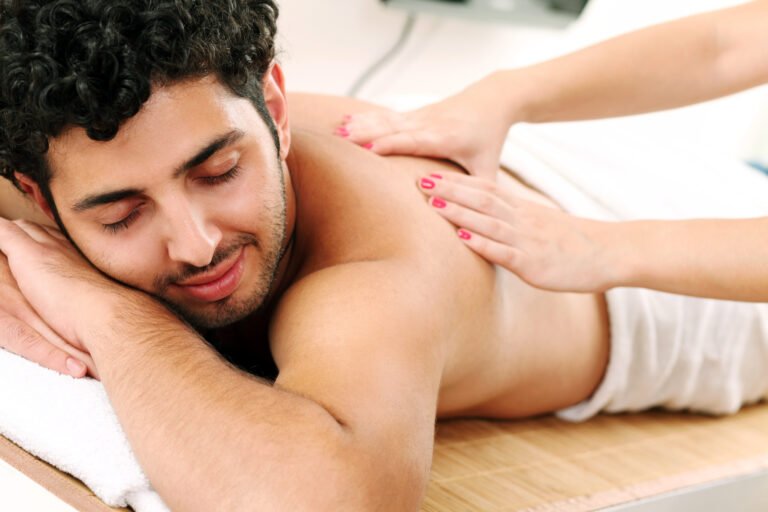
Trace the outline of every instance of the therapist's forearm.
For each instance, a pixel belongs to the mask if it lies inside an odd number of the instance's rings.
[[[629,115],[683,106],[719,97],[768,82],[768,37],[765,26],[768,21],[768,2],[757,1],[726,10],[703,14],[647,28],[612,39],[563,57],[522,69],[499,72],[493,79],[502,87],[506,88],[505,97],[514,97],[510,106],[511,121],[543,122],[576,120]]]
[[[768,302],[768,243],[766,239],[768,231],[768,218],[732,220],[633,221],[615,224],[612,241],[617,263],[617,280],[612,286],[643,287],[673,293],[730,300]]]
[[[327,510],[333,488],[351,484],[343,478],[355,469],[343,458],[348,449],[346,433],[329,413],[315,402],[275,388],[231,367],[193,332],[151,299],[129,294],[127,299],[111,300],[98,311],[100,321],[89,331],[87,344],[101,373],[101,379],[134,451],[154,486],[172,509],[180,511],[247,510]]]

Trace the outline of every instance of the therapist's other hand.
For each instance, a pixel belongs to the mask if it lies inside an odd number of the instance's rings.
[[[429,203],[435,211],[459,228],[458,235],[468,247],[490,262],[508,269],[530,285],[547,290],[577,292],[601,292],[616,285],[616,257],[611,249],[615,223],[604,222],[575,217],[555,208],[525,199],[501,187],[492,181],[447,172],[439,178],[435,175],[421,179],[419,185],[422,191],[429,196]]]
[[[515,119],[502,104],[511,94],[499,90],[500,86],[495,80],[494,75],[490,76],[472,85],[460,93],[445,100],[410,112],[399,113],[390,111],[366,112],[346,116],[335,133],[380,155],[413,155],[448,159],[458,164],[472,175],[493,179],[499,167],[500,154],[507,132]]]
[[[85,376],[88,372],[92,376],[97,377],[96,368],[89,354],[72,346],[63,339],[45,322],[41,318],[22,294],[10,270],[7,258],[0,252],[0,348],[4,349],[57,372],[79,378]]]

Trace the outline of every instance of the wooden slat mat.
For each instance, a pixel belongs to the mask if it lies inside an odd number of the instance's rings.
[[[768,404],[746,408],[736,416],[722,418],[651,411],[635,415],[600,416],[582,424],[572,424],[550,417],[515,422],[453,421],[438,424],[432,478],[422,512],[484,511],[573,512],[593,510],[723,478],[747,474],[768,468]]]
[[[522,421],[500,422],[473,420],[442,422],[438,423],[432,477],[422,512],[490,512],[494,511],[569,512],[593,510],[697,484],[754,472],[768,467],[768,404],[747,408],[735,416],[723,418],[655,412],[634,415],[600,416],[582,424],[572,424],[548,417]],[[128,511],[107,507],[80,482],[36,458],[0,436],[0,457],[80,511],[95,512]]]
[[[131,512],[128,508],[112,508],[103,503],[91,490],[78,480],[28,453],[4,437],[0,435],[0,458],[19,471],[29,477],[80,512]]]

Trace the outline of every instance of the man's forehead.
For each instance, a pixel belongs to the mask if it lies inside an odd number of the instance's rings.
[[[243,109],[249,102],[231,94],[216,82],[201,80],[192,82],[185,82],[156,89],[137,115],[125,121],[113,139],[108,141],[93,141],[82,127],[70,127],[50,141],[48,158],[52,173],[51,187],[68,187],[76,182],[78,189],[102,185],[106,182],[122,179],[149,171],[157,174],[185,161],[213,137],[244,128]]]

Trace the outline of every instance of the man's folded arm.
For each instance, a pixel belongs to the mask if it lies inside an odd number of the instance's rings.
[[[23,219],[34,221],[46,225],[53,225],[52,221],[47,217],[43,213],[34,202],[27,198],[8,181],[4,179],[0,179],[0,217],[5,218],[10,220]]]
[[[433,341],[443,339],[426,315],[427,292],[416,289],[419,281],[389,262],[367,262],[330,268],[304,278],[283,300],[272,328],[273,347],[280,374],[274,386],[232,368],[194,333],[149,297],[129,293],[106,304],[101,325],[95,324],[89,345],[108,393],[133,448],[154,486],[173,510],[417,510],[426,486],[431,458],[437,395],[442,367],[442,348]]]

